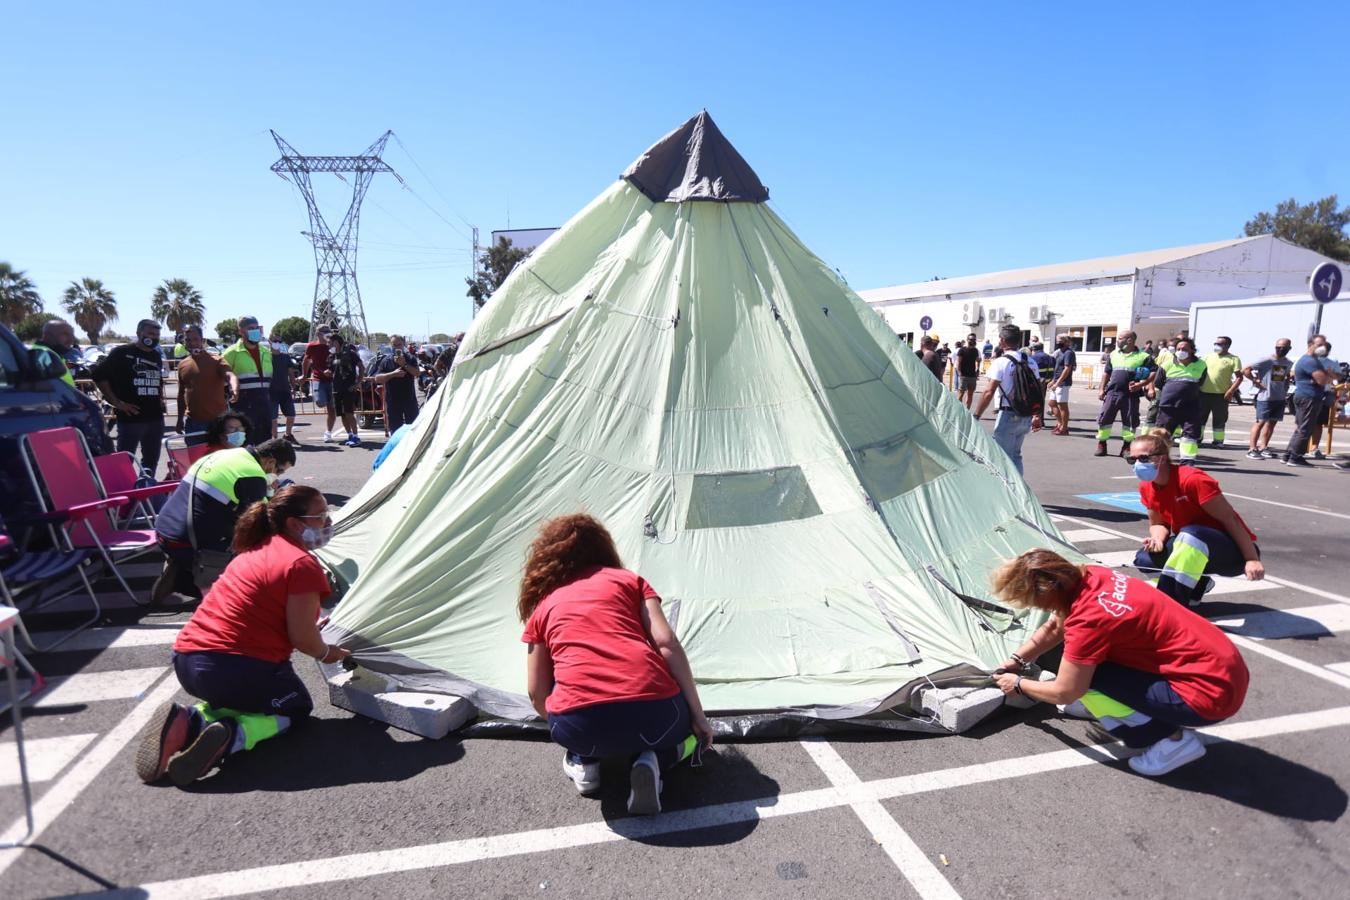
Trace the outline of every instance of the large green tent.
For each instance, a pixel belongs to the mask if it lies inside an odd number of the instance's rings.
[[[729,730],[741,734],[783,733],[843,721],[935,729],[915,715],[914,690],[987,673],[1023,641],[1039,616],[1013,616],[988,600],[987,574],[1000,560],[1034,546],[1057,546],[1063,541],[1027,486],[973,418],[837,275],[802,244],[767,204],[768,190],[704,112],[650,148],[613,184],[520,264],[484,308],[464,340],[449,380],[394,452],[342,512],[331,545],[320,553],[346,591],[327,630],[370,669],[391,675],[407,688],[449,692],[469,699],[484,716],[522,724],[536,718],[524,692],[525,659],[514,607],[526,549],[541,521],[582,510],[606,523],[625,562],[656,586],[689,656],[705,707]]]

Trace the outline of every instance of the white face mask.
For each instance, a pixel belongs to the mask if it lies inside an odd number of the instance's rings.
[[[1189,359],[1191,355],[1190,351],[1186,350],[1177,350],[1175,354],[1178,360],[1182,360],[1183,361]]]
[[[310,550],[318,549],[326,545],[331,541],[333,529],[332,524],[326,524],[321,528],[305,527],[301,536],[301,541]]]
[[[1329,348],[1325,345],[1320,345],[1313,350],[1314,356],[1321,357],[1326,357],[1329,353]]]
[[[1214,350],[1219,353],[1223,353],[1226,349],[1221,345],[1216,343],[1212,346]]]

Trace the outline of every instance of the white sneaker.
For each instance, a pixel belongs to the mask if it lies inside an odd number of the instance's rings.
[[[1057,705],[1058,711],[1063,715],[1080,719],[1092,720],[1096,718],[1084,705],[1080,700],[1076,700],[1071,703],[1066,705]]]
[[[661,812],[660,795],[662,784],[655,752],[646,751],[639,755],[632,767],[630,775],[630,795],[628,799],[628,812],[633,815],[652,815]]]
[[[1166,738],[1149,747],[1144,753],[1129,760],[1130,767],[1139,774],[1154,777],[1170,773],[1181,766],[1199,759],[1205,755],[1206,749],[1195,731],[1183,728],[1182,738],[1176,740]]]
[[[330,443],[334,440],[331,431],[325,431],[323,435],[323,443]]]
[[[571,751],[565,751],[563,765],[563,771],[574,784],[578,792],[583,795],[592,794],[600,788],[600,766],[598,762],[589,763],[573,762]]]

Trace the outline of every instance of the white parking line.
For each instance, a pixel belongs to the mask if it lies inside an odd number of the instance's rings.
[[[1334,672],[1348,676],[1350,676],[1350,662],[1329,664],[1325,667]]]
[[[126,717],[121,720],[34,803],[34,832],[27,842],[36,843],[47,827],[70,806],[130,741],[135,738],[159,705],[173,696],[179,689],[178,679],[170,677],[161,681]],[[0,843],[16,842],[25,831],[25,821],[21,816],[0,835]],[[0,851],[0,882],[6,870],[20,857],[20,850]],[[166,668],[157,671],[166,675],[170,670]]]
[[[57,737],[25,740],[24,744],[29,780],[34,783],[49,781],[63,770],[98,734],[76,734]],[[14,742],[0,743],[0,786],[19,785],[21,781],[17,749]]]
[[[184,623],[169,624],[94,628],[75,635],[58,646],[54,652],[118,649],[130,647],[172,644]],[[58,637],[60,633],[34,633],[34,641],[40,646]]]
[[[385,874],[440,868],[459,864],[709,828],[812,812],[825,809],[1114,761],[1114,757],[1100,746],[1056,751],[926,773],[697,808],[645,818],[632,818],[399,848],[235,870],[141,885],[145,897],[188,900],[275,892],[285,888],[329,884]],[[1273,736],[1350,725],[1350,705],[1322,711],[1227,724],[1201,729],[1208,744],[1217,741],[1247,741]],[[1137,777],[1121,771],[1109,777]],[[0,867],[14,858],[0,856]]]
[[[1225,491],[1226,496],[1290,509],[1305,513],[1309,513],[1343,519],[1350,520],[1350,515],[1333,512],[1309,506],[1284,503],[1261,498],[1235,494]]]
[[[941,898],[945,900],[960,900],[959,895],[917,844],[877,800],[866,800],[849,804],[852,809],[918,894],[926,900]],[[800,743],[835,788],[849,788],[862,784],[861,779],[830,744],[822,740],[805,740]]]
[[[1350,690],[1350,677],[1343,675],[1329,667],[1320,666],[1279,651],[1260,641],[1229,633],[1228,637],[1236,645],[1294,668],[1321,679]]]
[[[136,697],[149,688],[165,670],[161,667],[155,667],[81,673],[68,676],[50,678],[48,689],[37,695],[36,708],[83,704],[107,700]]]
[[[1350,630],[1350,606],[1335,603],[1285,610],[1269,610],[1238,617],[1227,617],[1210,620],[1216,625],[1232,634],[1237,634],[1256,640],[1262,640],[1330,635],[1342,631]]]
[[[1092,542],[1108,540],[1116,540],[1115,536],[1097,529],[1087,528],[1085,529],[1076,529],[1062,532],[1062,536],[1068,541],[1075,545]]]

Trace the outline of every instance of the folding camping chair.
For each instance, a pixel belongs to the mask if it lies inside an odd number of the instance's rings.
[[[143,471],[137,464],[133,455],[128,452],[117,452],[93,458],[97,477],[104,496],[126,496],[132,501],[125,517],[117,525],[122,528],[128,527],[138,519],[143,520],[146,528],[153,528],[155,511],[151,498],[171,493],[177,486],[171,483],[155,484],[139,488],[135,485],[143,476]]]
[[[90,556],[89,552],[71,547],[67,536],[54,527],[70,518],[63,514],[43,514],[34,524],[47,524],[52,542],[52,548],[35,551],[19,547],[6,530],[5,522],[0,517],[0,605],[18,609],[17,595],[30,588],[39,592],[39,598],[28,608],[31,613],[67,595],[63,594],[43,600],[40,595],[43,588],[73,571],[77,573],[92,603],[93,615],[56,639],[40,647],[33,641],[21,619],[16,622],[16,630],[28,647],[35,652],[46,652],[97,622],[101,616],[100,604],[84,570],[84,564]],[[35,677],[29,694],[41,689],[41,678],[20,654],[17,661]]]
[[[191,465],[211,451],[203,432],[185,435],[168,435],[163,440],[167,470],[166,481],[178,481],[182,479]]]
[[[124,495],[105,497],[95,473],[91,456],[80,432],[71,426],[28,433],[21,436],[22,457],[36,495],[42,504],[43,512],[65,513],[71,518],[61,526],[73,547],[96,550],[133,602],[140,604],[119,569],[114,555],[125,561],[156,549],[157,541],[154,531],[146,529],[118,529],[112,510],[131,506],[131,498]]]

